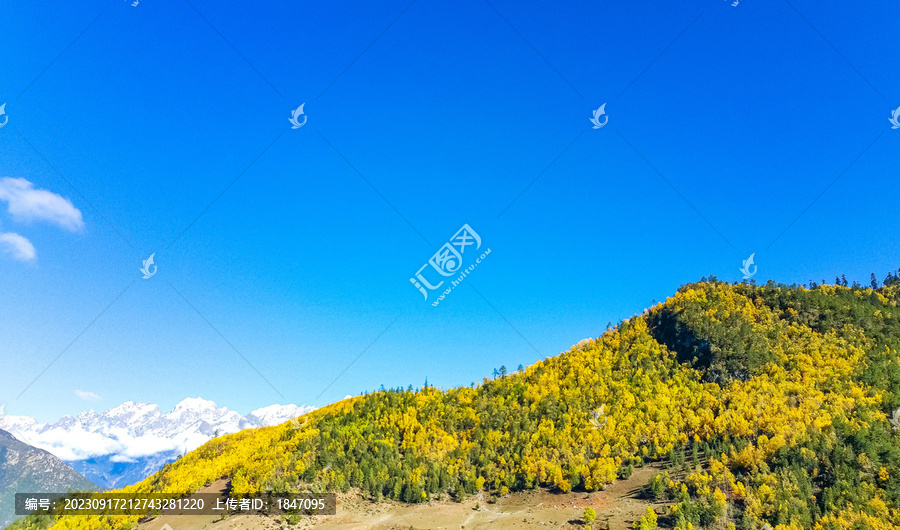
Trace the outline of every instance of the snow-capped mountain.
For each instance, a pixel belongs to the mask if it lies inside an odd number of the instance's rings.
[[[47,451],[63,460],[89,479],[104,487],[119,487],[139,481],[184,453],[198,447],[216,435],[227,434],[245,429],[279,424],[310,411],[315,407],[300,407],[296,405],[273,405],[255,410],[245,416],[200,398],[188,398],[177,404],[171,412],[163,414],[156,404],[128,402],[99,414],[93,410],[71,417],[66,415],[55,423],[39,424],[34,418],[22,416],[0,416],[0,428],[11,433],[24,442]]]

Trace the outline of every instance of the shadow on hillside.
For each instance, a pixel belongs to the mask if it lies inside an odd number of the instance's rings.
[[[732,380],[747,381],[755,374],[759,373],[767,363],[774,359],[764,333],[755,328],[751,320],[738,311],[719,313],[715,319],[707,314],[707,310],[697,304],[679,308],[662,308],[648,315],[647,320],[650,333],[658,342],[674,352],[679,363],[685,363],[702,372],[703,381],[722,385]]]
[[[693,329],[681,319],[677,312],[668,308],[662,308],[648,315],[647,320],[650,333],[658,343],[665,345],[671,351],[675,352],[677,361],[681,363],[687,363],[697,369],[703,370],[709,367],[713,361],[710,341],[698,337]]]

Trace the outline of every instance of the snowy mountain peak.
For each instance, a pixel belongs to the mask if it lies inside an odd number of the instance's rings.
[[[74,417],[65,416],[53,423],[38,424],[34,418],[23,416],[0,416],[0,427],[14,434],[18,439],[45,450],[55,455],[101,486],[112,488],[132,484],[157,471],[165,464],[187,451],[194,450],[217,434],[228,434],[244,429],[280,424],[314,409],[290,404],[263,407],[243,416],[224,407],[218,407],[215,402],[198,397],[185,399],[164,415],[156,404],[130,401],[101,413],[92,410],[78,414]]]
[[[197,448],[216,434],[229,434],[248,428],[276,425],[314,409],[295,405],[273,405],[258,409],[245,416],[224,407],[218,407],[215,402],[198,397],[185,399],[164,415],[156,404],[128,401],[101,414],[94,411],[83,412],[74,417],[65,416],[54,423],[39,424],[31,417],[0,416],[0,428],[9,431],[21,440],[45,450],[67,462],[86,461],[90,459],[105,459],[112,462],[129,462],[148,457],[157,458],[161,455],[177,455]]]
[[[286,405],[281,405],[275,404],[255,410],[247,415],[258,419],[262,424],[269,425],[276,425],[306,413],[313,409],[310,407],[301,407],[292,404]]]
[[[160,414],[160,410],[157,405],[149,403],[137,403],[132,401],[128,401],[118,406],[103,413],[104,416],[126,419],[127,418],[135,418],[153,416]],[[91,409],[90,415],[94,416],[98,415]]]
[[[216,402],[198,397],[196,398],[187,398],[178,403],[175,407],[173,411],[174,412],[182,410],[192,410],[197,412],[211,410],[220,410],[227,411],[228,409],[224,407],[220,409],[218,408]]]

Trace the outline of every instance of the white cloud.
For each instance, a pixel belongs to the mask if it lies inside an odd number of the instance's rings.
[[[81,229],[84,225],[81,212],[75,208],[70,200],[59,195],[43,189],[35,189],[31,182],[23,178],[15,178],[5,177],[0,180],[0,200],[8,202],[8,211],[13,218],[19,221],[32,221],[37,220],[50,222],[73,232]]]
[[[76,396],[83,400],[88,401],[100,401],[102,398],[98,394],[89,391],[75,390]]]
[[[26,238],[18,234],[9,232],[4,233],[0,232],[0,250],[4,251],[9,254],[15,259],[21,261],[30,261],[35,259],[36,255],[36,250],[30,241]]]
[[[195,449],[207,441],[208,438],[204,437],[193,443],[188,443],[184,440],[174,440],[163,436],[147,435],[138,437],[134,437],[128,434],[124,434],[117,440],[123,445],[117,453],[127,458],[138,458],[155,454],[166,451],[170,451],[177,450],[181,453]]]
[[[114,433],[102,433],[86,431],[78,426],[67,430],[60,428],[50,428],[41,432],[18,430],[9,431],[25,443],[45,450],[65,461],[75,461],[108,455],[116,455],[116,462],[127,462],[145,456],[156,454],[160,452],[178,450],[179,453],[192,450],[201,445],[206,439],[189,443],[182,443],[159,436],[150,435],[140,436],[133,436],[123,430],[118,430]]]
[[[235,432],[244,428],[265,425],[277,425],[312,408],[293,405],[275,405],[258,409],[259,417],[252,415],[243,416],[224,407],[218,408],[215,403],[198,399],[186,399],[171,412],[163,416],[155,404],[129,402],[100,414],[92,410],[73,417],[66,417],[53,424],[38,424],[34,418],[25,416],[0,416],[0,428],[11,433],[22,441],[45,450],[66,461],[75,461],[109,455],[117,462],[127,463],[145,457],[173,451],[179,454],[193,450],[209,440],[216,429],[223,434]],[[80,399],[88,399],[97,394],[77,389],[76,394]]]
[[[65,461],[73,461],[86,459],[96,456],[113,453],[123,449],[117,440],[111,439],[99,433],[87,432],[81,429],[74,429],[70,431],[59,429],[52,429],[42,433],[29,432],[27,443],[45,450]],[[18,437],[22,438],[24,433],[12,432]]]

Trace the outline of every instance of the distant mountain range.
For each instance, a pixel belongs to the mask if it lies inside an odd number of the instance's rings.
[[[69,490],[95,490],[99,488],[62,461],[46,451],[31,446],[18,440],[8,432],[0,429],[0,528],[4,528],[16,518],[14,514],[14,498],[16,492],[29,493],[50,493],[65,492]]]
[[[0,428],[10,432],[21,441],[45,450],[58,457],[77,471],[103,488],[121,487],[138,482],[187,451],[191,451],[217,435],[233,433],[245,429],[279,424],[315,409],[293,405],[273,405],[255,410],[245,416],[200,398],[189,398],[179,402],[171,412],[163,414],[156,404],[128,402],[99,414],[92,410],[72,417],[65,416],[54,423],[40,424],[34,418],[23,416],[0,416]]]

